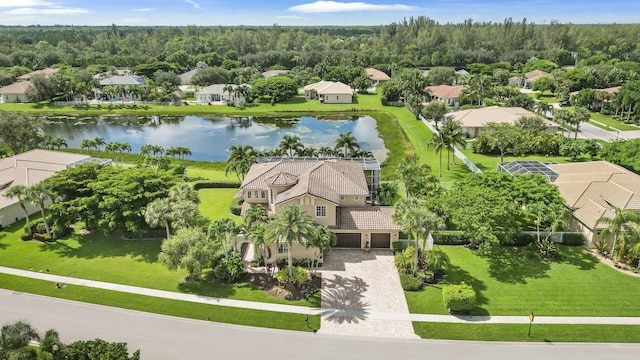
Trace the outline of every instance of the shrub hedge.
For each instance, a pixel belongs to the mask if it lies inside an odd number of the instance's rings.
[[[581,233],[577,234],[571,233],[567,233],[563,235],[562,243],[563,245],[572,246],[580,246],[584,245],[586,240],[584,236],[585,235]]]
[[[195,190],[203,189],[208,188],[239,188],[240,184],[241,183],[224,182],[204,181],[200,181],[202,182],[197,182],[193,185]]]
[[[423,284],[422,280],[416,277],[411,274],[400,274],[400,279],[403,290],[408,291],[417,291],[421,289]]]
[[[434,244],[441,245],[465,245],[470,243],[468,239],[466,239],[463,232],[434,232],[431,234],[434,240]]]
[[[240,216],[243,202],[244,201],[243,198],[234,198],[230,206],[230,210],[233,215]]]
[[[442,292],[445,307],[451,312],[460,311],[470,311],[476,306],[476,292],[471,286],[463,282],[458,285],[449,285],[445,287]]]

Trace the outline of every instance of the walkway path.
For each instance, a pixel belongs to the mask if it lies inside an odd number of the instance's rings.
[[[529,321],[527,313],[520,316],[463,316],[420,314],[414,314],[386,309],[380,305],[364,308],[353,307],[331,308],[316,308],[279,304],[275,304],[218,298],[131,286],[76,278],[5,267],[0,267],[0,273],[47,281],[51,281],[53,287],[55,282],[65,285],[76,285],[148,296],[215,305],[279,312],[327,316],[333,317],[337,322],[339,318],[350,319],[365,319],[369,321],[383,321],[389,326],[413,321],[422,322],[467,323],[484,323],[525,324]],[[536,316],[535,323],[540,324],[587,324],[640,325],[640,317],[573,317]],[[384,336],[384,334],[363,331],[356,334],[362,336]],[[405,336],[409,338],[415,337],[412,332]],[[393,302],[404,303],[404,298]],[[328,327],[324,332],[329,332]],[[396,334],[402,334],[398,330]]]

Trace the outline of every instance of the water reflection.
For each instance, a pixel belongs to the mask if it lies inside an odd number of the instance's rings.
[[[316,118],[308,116],[291,118],[254,117],[186,116],[101,116],[99,117],[45,117],[44,130],[46,134],[65,139],[70,147],[79,148],[81,140],[102,137],[107,142],[116,141],[127,142],[132,146],[133,152],[137,152],[142,145],[147,144],[160,145],[166,149],[172,146],[186,146],[190,148],[193,160],[218,161],[226,161],[228,154],[227,149],[232,145],[250,145],[259,150],[274,149],[285,134],[298,135],[304,145],[319,148],[324,146],[333,147],[336,139],[340,133],[351,131],[358,140],[362,149],[370,150],[381,162],[385,160],[387,152],[377,131],[375,119],[367,116],[331,117]]]

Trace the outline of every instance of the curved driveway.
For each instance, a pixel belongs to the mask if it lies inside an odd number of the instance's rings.
[[[515,359],[579,359],[584,360],[614,358],[635,358],[640,350],[640,344],[580,344],[538,343],[533,344],[513,343],[418,340],[326,335],[236,326],[166,316],[57,299],[5,290],[0,290],[0,320],[2,324],[22,319],[28,321],[41,332],[52,327],[58,330],[64,342],[92,339],[98,337],[106,340],[127,342],[130,350],[141,349],[143,359],[257,359],[356,359],[417,359],[421,358],[440,359]]]

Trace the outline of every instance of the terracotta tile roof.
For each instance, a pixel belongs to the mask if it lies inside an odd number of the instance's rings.
[[[567,206],[573,210],[576,218],[592,229],[606,227],[606,225],[596,224],[601,217],[614,217],[616,208],[640,211],[640,176],[629,171],[617,165],[604,161],[591,162],[563,164],[550,164],[549,167],[561,174],[554,183],[558,187],[561,195],[565,199]]]
[[[19,76],[17,79],[19,80],[23,80],[27,81],[32,77],[35,75],[43,75],[47,78],[53,74],[57,73],[59,70],[59,68],[44,68],[46,69],[38,70]]]
[[[429,86],[424,89],[433,96],[442,99],[451,99],[458,98],[463,91],[468,88],[465,86],[460,86],[440,85],[435,86]]]
[[[532,81],[538,78],[546,76],[551,76],[551,74],[541,70],[535,70],[525,73],[525,79]]]
[[[52,176],[57,172],[65,169],[72,164],[90,158],[89,156],[77,154],[36,149],[7,158],[0,159],[0,188],[4,188],[0,192],[0,210],[17,202],[17,199],[9,199],[3,195],[10,187],[20,184],[28,187],[38,183]],[[6,189],[4,185],[9,185]]]
[[[312,161],[302,161],[285,160],[277,162],[254,164],[250,169],[240,187],[244,190],[261,190],[269,188],[269,181],[276,181],[280,182],[288,180],[291,187],[277,195],[274,203],[278,204],[305,194],[310,194],[334,203],[338,204],[340,195],[354,195],[365,196],[369,194],[367,183],[362,168],[359,164],[347,161],[334,160]],[[297,176],[297,183],[293,184],[290,181]],[[288,184],[279,183],[283,186]]]
[[[381,71],[374,68],[366,68],[365,71],[368,78],[374,81],[386,81],[390,80],[390,77],[385,73]]]
[[[352,94],[353,90],[350,86],[340,82],[324,81],[323,79],[322,81],[307,85],[302,89],[305,91],[315,91],[319,94],[325,95],[338,94]]]
[[[449,120],[456,120],[460,122],[462,127],[484,127],[488,122],[499,123],[506,123],[515,124],[518,119],[524,116],[531,117],[539,117],[532,112],[520,107],[507,107],[491,106],[482,108],[462,110],[449,113],[444,116]],[[553,128],[558,127],[558,125],[545,119],[546,126]]]
[[[285,172],[280,172],[265,178],[265,182],[270,185],[281,186],[295,185],[298,181],[298,177],[294,175],[289,174]]]
[[[282,75],[287,73],[289,71],[287,70],[269,70],[264,72],[263,71],[262,75],[264,78],[268,78]]]
[[[394,207],[370,206],[365,206],[363,207],[339,207],[337,210],[338,223],[336,227],[337,229],[346,230],[401,230],[401,227],[393,223],[391,216]]]
[[[20,81],[0,88],[0,94],[25,94],[27,89],[32,84],[28,81]]]

